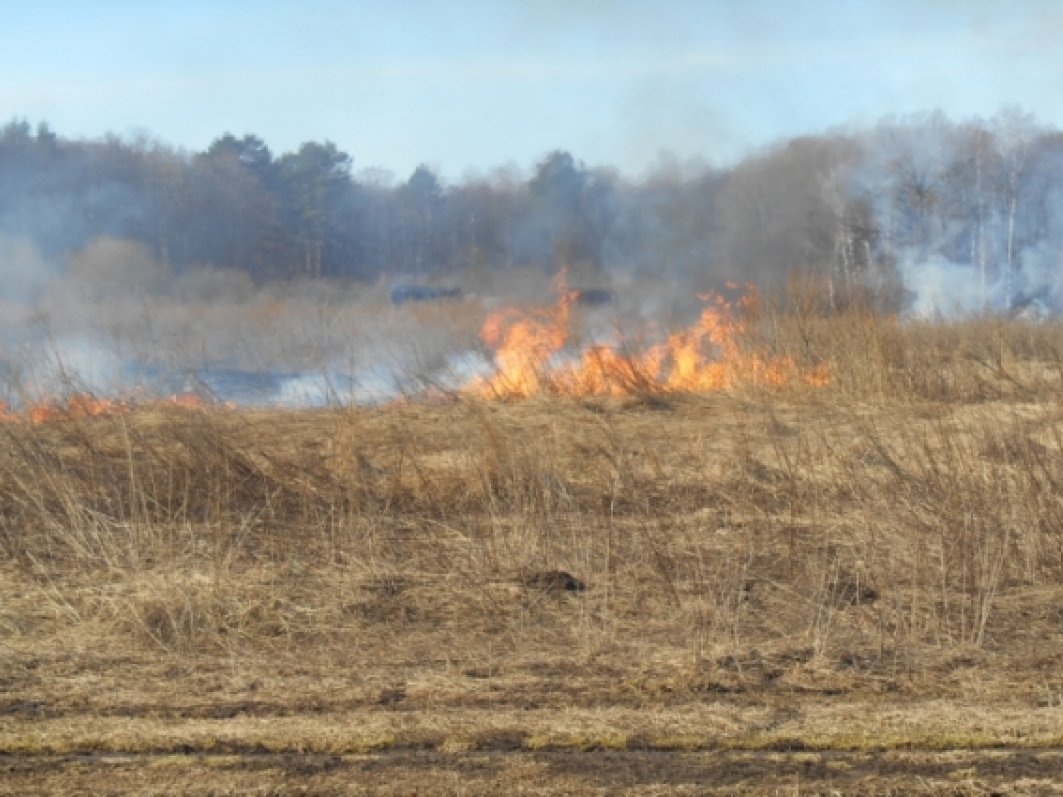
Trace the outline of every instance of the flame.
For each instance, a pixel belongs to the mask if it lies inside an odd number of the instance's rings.
[[[30,423],[37,424],[55,421],[89,418],[125,412],[128,408],[127,402],[104,398],[98,398],[88,393],[77,393],[69,396],[63,401],[51,399],[31,406],[25,414]]]
[[[64,399],[50,398],[28,406],[21,413],[13,411],[5,402],[0,401],[0,423],[22,422],[37,425],[64,421],[113,416],[129,412],[139,412],[175,406],[183,409],[203,412],[235,409],[236,405],[232,402],[214,403],[204,399],[196,394],[187,392],[172,395],[166,400],[144,400],[101,398],[85,393],[72,394]]]
[[[494,398],[524,398],[550,389],[550,359],[563,348],[567,340],[570,311],[575,293],[567,290],[566,271],[562,270],[554,279],[553,286],[558,295],[558,301],[551,307],[524,312],[512,307],[489,315],[482,326],[480,333],[481,340],[495,351],[496,373],[490,377],[476,379],[469,389],[478,394]]]
[[[122,412],[128,408],[125,402],[104,398],[100,398],[87,394],[75,394],[67,399],[67,405],[66,409],[68,416],[73,418],[94,417]]]
[[[0,400],[0,423],[12,422],[16,422],[20,420],[20,416],[16,413],[12,412],[5,401]]]
[[[168,403],[181,408],[197,410],[205,410],[210,409],[212,405],[207,402],[197,394],[190,392],[184,392],[171,395],[167,402]]]
[[[820,363],[802,376],[803,380],[807,385],[815,387],[823,387],[829,384],[832,380],[832,375],[829,365],[825,363]]]
[[[550,306],[525,310],[509,307],[490,314],[481,326],[480,339],[493,350],[494,374],[476,378],[455,393],[425,393],[424,399],[451,400],[463,394],[502,400],[521,399],[540,394],[620,397],[637,394],[690,392],[701,393],[728,390],[744,385],[779,387],[794,385],[821,387],[832,383],[830,364],[822,363],[811,368],[800,368],[791,357],[747,349],[744,334],[759,314],[760,302],[755,286],[747,286],[744,293],[732,302],[720,293],[698,294],[704,306],[694,325],[667,335],[662,342],[642,348],[622,339],[615,344],[595,343],[575,352],[566,349],[571,339],[570,321],[579,292],[568,288],[564,269],[552,281],[558,299]],[[235,409],[233,402],[217,403],[192,392],[182,392],[165,399],[145,400],[138,392],[123,400],[96,397],[90,394],[73,394],[64,400],[48,399],[17,412],[0,400],[0,421],[39,424],[174,407],[199,412]],[[647,329],[659,337],[652,323]],[[739,289],[728,282],[729,290]]]
[[[746,351],[742,344],[742,334],[759,310],[759,298],[754,286],[747,286],[745,293],[734,303],[717,293],[698,295],[706,303],[696,323],[687,329],[672,333],[664,342],[632,354],[612,345],[598,344],[585,348],[574,360],[560,357],[570,336],[568,327],[573,294],[566,290],[563,271],[554,284],[559,297],[554,307],[523,312],[511,307],[489,315],[482,328],[481,339],[494,350],[495,374],[472,381],[465,390],[471,394],[489,398],[518,399],[541,393],[582,396],[595,395],[623,396],[641,392],[711,392],[730,389],[743,384],[780,387],[796,383],[822,387],[831,381],[829,365],[822,364],[806,372],[798,368],[791,357]]]

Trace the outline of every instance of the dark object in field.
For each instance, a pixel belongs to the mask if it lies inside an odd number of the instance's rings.
[[[461,287],[447,288],[411,285],[400,285],[393,288],[391,292],[391,300],[393,304],[400,305],[410,301],[431,301],[441,299],[457,299],[461,297],[462,293]]]
[[[378,705],[395,705],[405,699],[406,695],[405,687],[399,687],[397,688],[385,689],[381,692],[377,702]]]
[[[833,592],[833,603],[840,605],[865,605],[873,603],[879,598],[878,592],[872,587],[853,578],[844,578],[839,580]]]
[[[614,290],[599,288],[592,288],[588,289],[577,289],[572,292],[575,300],[578,305],[585,306],[600,306],[610,304],[615,300],[616,296]]]
[[[537,589],[549,592],[583,592],[588,588],[584,582],[567,572],[559,570],[535,572],[523,578],[522,582],[525,587]]]

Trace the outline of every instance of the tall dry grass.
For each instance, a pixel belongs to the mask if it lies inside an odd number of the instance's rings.
[[[965,650],[993,643],[995,611],[1003,597],[1057,583],[1063,574],[1063,413],[1059,404],[1061,326],[986,319],[955,324],[905,323],[855,308],[833,316],[796,309],[763,312],[747,332],[751,344],[809,365],[830,362],[833,378],[829,387],[745,388],[714,396],[642,395],[624,399],[540,399],[507,405],[469,400],[333,410],[201,412],[176,408],[39,425],[0,424],[0,558],[27,585],[47,620],[172,653],[363,646],[379,631],[436,634],[452,655],[474,657],[543,633],[633,670],[666,656],[686,683],[715,689],[778,676],[790,663],[822,661],[872,677],[912,671],[918,650]],[[529,587],[529,575],[563,569],[588,583],[587,592],[569,597]],[[0,619],[12,633],[30,633],[28,621],[9,612]]]

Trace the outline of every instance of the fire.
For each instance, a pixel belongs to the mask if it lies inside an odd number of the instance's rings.
[[[113,416],[129,412],[138,412],[167,407],[175,407],[196,411],[226,410],[235,408],[232,403],[216,404],[206,400],[193,393],[182,393],[171,395],[167,400],[142,400],[101,398],[85,393],[75,393],[63,399],[47,399],[28,406],[20,413],[13,410],[4,402],[0,400],[0,423],[22,422],[36,425],[64,421]]]
[[[699,296],[706,304],[696,323],[689,328],[670,334],[664,342],[633,353],[602,343],[587,347],[576,358],[563,358],[563,350],[570,337],[569,322],[573,295],[566,290],[563,271],[554,285],[559,297],[554,307],[523,312],[511,307],[489,316],[481,329],[481,339],[494,350],[495,374],[472,381],[465,391],[487,398],[518,399],[541,393],[582,396],[593,395],[623,396],[639,392],[711,392],[730,389],[743,384],[780,387],[792,384],[827,385],[832,377],[826,363],[808,371],[800,370],[791,357],[746,351],[742,344],[742,334],[760,306],[755,287],[748,286],[745,294],[733,303],[717,293]]]
[[[815,387],[823,387],[831,383],[832,378],[829,366],[822,362],[803,375],[803,380],[807,385]]]
[[[172,395],[166,402],[175,406],[187,409],[200,410],[210,409],[211,405],[198,395],[191,392],[184,392]]]
[[[109,415],[125,411],[128,407],[125,402],[103,398],[98,398],[90,394],[78,393],[67,397],[64,401],[49,400],[30,406],[26,414],[27,419],[34,424],[45,423],[53,421],[79,419]]]
[[[566,273],[563,269],[555,279],[553,286],[558,295],[558,300],[553,307],[524,312],[514,308],[508,308],[488,316],[481,328],[480,337],[484,343],[495,350],[496,373],[489,378],[477,380],[473,387],[474,391],[484,396],[508,398],[524,398],[550,389],[550,359],[565,346],[568,335],[569,318],[574,295],[566,286]]]
[[[12,422],[20,420],[20,417],[15,413],[11,411],[6,402],[0,400],[0,422]]]
[[[512,401],[540,394],[571,396],[622,396],[656,393],[703,393],[730,390],[741,386],[784,387],[793,385],[826,386],[832,381],[831,369],[825,362],[809,369],[799,366],[792,357],[751,349],[746,334],[760,312],[759,298],[753,285],[733,301],[718,293],[698,295],[704,305],[694,325],[662,336],[652,324],[646,329],[658,342],[647,346],[619,335],[616,343],[597,343],[577,349],[572,344],[572,314],[581,293],[568,288],[563,270],[552,283],[558,299],[552,305],[526,310],[510,307],[490,314],[481,326],[480,339],[492,350],[495,369],[490,376],[476,378],[455,392],[422,394],[421,400],[448,400],[464,395]],[[232,402],[221,403],[192,392],[175,393],[166,399],[146,399],[137,391],[125,399],[100,398],[87,393],[72,394],[64,399],[50,399],[14,410],[0,400],[0,423],[20,422],[34,424],[112,416],[124,413],[174,408],[197,412],[234,409]],[[729,292],[739,288],[729,284]]]

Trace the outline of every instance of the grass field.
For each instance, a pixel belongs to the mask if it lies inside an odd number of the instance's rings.
[[[438,399],[352,409],[201,411],[176,407],[40,424],[0,423],[0,793],[765,794],[1042,794],[1063,789],[1063,326],[986,320],[954,324],[906,324],[855,312],[833,317],[795,313],[757,326],[758,345],[801,362],[830,364],[829,385],[743,386],[708,395],[637,393],[623,398]]]

